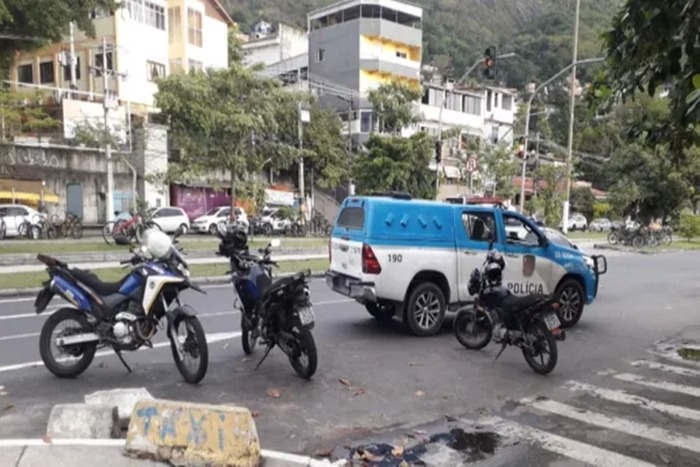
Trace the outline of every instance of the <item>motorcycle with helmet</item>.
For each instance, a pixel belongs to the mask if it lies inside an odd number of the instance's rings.
[[[250,254],[247,232],[236,224],[218,228],[220,243],[217,255],[229,258],[231,270],[226,273],[231,274],[235,296],[234,307],[240,309],[241,315],[242,348],[247,355],[252,354],[258,342],[266,346],[265,353],[255,368],[259,367],[275,346],[279,347],[287,356],[292,367],[299,376],[308,379],[312,377],[317,367],[317,353],[314,339],[311,332],[315,323],[315,316],[310,299],[308,281],[311,274],[309,270],[273,281],[272,268],[279,266],[271,258],[271,249],[280,245],[279,240],[273,240],[263,249],[258,250],[259,255]]]
[[[526,296],[515,296],[503,283],[503,271],[506,266],[505,258],[497,251],[492,249],[492,243],[481,269],[476,269],[471,273],[468,285],[469,294],[476,297],[472,306],[464,307],[458,311],[454,324],[455,337],[465,348],[479,351],[492,341],[503,346],[494,360],[498,359],[507,346],[513,345],[520,348],[527,363],[538,374],[548,374],[556,367],[558,353],[556,340],[565,340],[565,331],[559,329],[560,323],[555,311],[559,306],[554,295],[535,294]]]

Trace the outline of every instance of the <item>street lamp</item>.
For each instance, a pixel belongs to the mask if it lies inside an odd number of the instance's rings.
[[[462,76],[458,81],[458,83],[463,83],[466,79],[476,68],[483,63],[483,58],[481,58],[482,54],[479,54],[479,59],[475,61],[472,65]],[[507,54],[498,55],[495,59],[499,60],[511,58],[518,55],[515,53],[505,53]]]
[[[529,137],[529,129],[531,113],[531,109],[533,101],[538,92],[553,81],[557,79],[571,69],[579,65],[602,62],[606,59],[600,57],[587,59],[576,61],[562,69],[537,87],[533,92],[528,99],[526,110],[526,116],[524,133],[525,137],[524,145],[525,147],[525,154],[527,154],[527,150]],[[526,164],[526,158],[524,158],[521,179],[520,211],[523,212],[524,208],[525,186]]]

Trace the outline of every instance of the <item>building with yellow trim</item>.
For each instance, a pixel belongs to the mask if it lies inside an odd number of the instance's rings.
[[[308,56],[308,69],[311,79],[317,77],[339,85],[356,94],[351,98],[335,104],[344,111],[350,106],[348,125],[356,143],[363,143],[374,125],[371,108],[366,98],[369,91],[389,82],[401,82],[419,87],[422,55],[422,24],[423,12],[421,8],[407,3],[394,0],[345,0],[314,11],[308,14],[309,43]]]

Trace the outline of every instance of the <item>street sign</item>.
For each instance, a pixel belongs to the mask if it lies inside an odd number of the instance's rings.
[[[466,164],[466,168],[469,173],[471,173],[475,172],[478,168],[478,162],[476,158],[472,156],[467,160]]]

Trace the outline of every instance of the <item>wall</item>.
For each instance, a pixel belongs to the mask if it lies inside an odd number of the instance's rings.
[[[76,126],[81,125],[88,125],[95,129],[99,129],[103,128],[104,116],[104,111],[103,104],[99,103],[85,101],[75,100],[64,98],[62,101],[64,137],[69,139],[74,137]],[[121,141],[126,141],[127,115],[123,106],[110,110],[108,117],[108,125],[112,133]]]
[[[42,147],[34,145],[9,145],[0,145],[0,176],[15,176],[19,174],[22,178],[43,180],[49,190],[53,191],[59,198],[59,205],[48,205],[50,212],[65,212],[67,205],[66,193],[68,184],[79,184],[82,188],[83,222],[87,224],[104,222],[105,217],[106,161],[102,152],[93,150],[61,146]],[[131,176],[126,165],[117,161],[114,165],[114,192],[131,192]]]
[[[309,72],[355,90],[359,90],[359,81],[360,77],[359,64],[360,43],[359,26],[360,21],[351,21],[313,31],[309,34]],[[324,49],[324,61],[318,61],[319,49]]]
[[[207,9],[204,2],[199,0],[184,0],[182,12],[183,24],[183,41],[185,45],[185,53],[183,65],[187,66],[190,59],[202,63],[204,68],[212,67],[217,68],[224,68],[228,67],[228,25],[224,22],[207,14]],[[200,47],[189,43],[188,38],[188,7],[201,13],[202,17],[202,46]]]
[[[154,207],[165,206],[169,205],[169,192],[168,187],[147,179],[149,176],[161,174],[167,172],[168,166],[167,126],[150,124],[140,133],[145,139],[145,146],[143,152],[143,168],[142,177],[139,188],[139,195],[148,202],[150,206]]]

